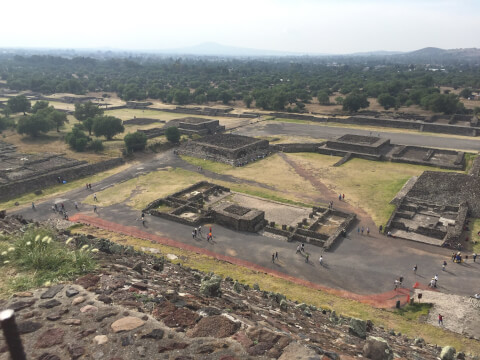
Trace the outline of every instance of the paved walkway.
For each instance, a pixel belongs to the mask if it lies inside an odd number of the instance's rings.
[[[369,295],[360,295],[348,291],[329,288],[309,281],[294,277],[282,272],[264,267],[254,263],[234,257],[217,253],[204,248],[197,247],[147,232],[131,226],[126,226],[99,218],[79,213],[71,217],[69,221],[86,224],[107,230],[147,240],[193,252],[205,255],[236,265],[260,272],[317,290],[324,291],[332,294],[364,303],[381,308],[390,308],[395,306],[397,301],[400,301],[402,305],[406,304],[411,294],[410,290],[405,288],[400,288],[385,293]]]

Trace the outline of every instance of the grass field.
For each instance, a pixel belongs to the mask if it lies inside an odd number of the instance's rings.
[[[476,241],[476,244],[473,244],[473,252],[480,254],[480,237],[478,234],[480,231],[480,219],[478,218],[476,219],[471,219],[469,226],[470,228],[469,238],[473,241]]]
[[[389,203],[410,177],[419,175],[426,170],[433,170],[429,167],[399,163],[371,161],[360,159],[353,159],[339,167],[331,166],[341,158],[339,157],[309,153],[300,153],[298,154],[288,154],[288,156],[301,164],[325,184],[334,192],[345,194],[345,199],[369,213],[377,225],[385,224],[394,208],[394,206]]]
[[[226,262],[219,261],[214,258],[132,237],[87,226],[76,226],[71,232],[82,234],[91,234],[99,238],[106,238],[125,245],[131,245],[140,251],[141,247],[158,249],[163,257],[167,254],[175,254],[179,258],[172,263],[180,263],[184,266],[204,272],[214,272],[224,278],[228,276],[250,286],[256,283],[260,286],[261,290],[282,293],[290,300],[313,305],[319,308],[331,309],[344,316],[354,317],[372,321],[378,326],[383,326],[387,329],[392,329],[410,337],[423,337],[427,342],[444,346],[448,345],[453,346],[459,351],[463,350],[480,355],[480,343],[475,340],[471,340],[458,334],[446,331],[441,328],[419,322],[418,317],[426,311],[425,307],[409,309],[399,312],[377,309],[361,303],[336,296],[323,291],[319,291],[268,275]]]
[[[97,193],[98,202],[94,202],[91,195],[84,199],[83,202],[91,205],[96,204],[99,206],[108,206],[126,201],[128,205],[140,210],[153,200],[160,198],[180,190],[201,180],[205,180],[205,178],[197,173],[179,169],[166,168],[165,170],[161,170],[137,177],[128,181],[121,183]]]
[[[119,118],[123,120],[129,120],[135,117],[140,118],[149,118],[169,121],[170,120],[185,117],[190,115],[175,113],[151,110],[145,109],[146,110],[140,109],[118,109],[114,110],[109,110],[105,111],[104,115],[114,116]]]
[[[419,175],[426,170],[432,170],[431,167],[389,162],[379,162],[360,159],[354,159],[339,167],[331,166],[341,158],[311,153],[286,154],[289,157],[300,164],[335,193],[345,193],[347,201],[352,202],[355,206],[360,207],[370,214],[377,225],[385,224],[394,208],[394,206],[389,203],[410,177]],[[301,177],[278,155],[273,155],[261,161],[237,168],[207,160],[190,157],[182,157],[186,161],[211,171],[218,173],[231,175],[243,179],[251,179],[275,188],[277,195],[281,192],[281,197],[297,203],[312,204],[319,194],[310,182]],[[230,186],[234,190],[250,194],[273,199],[276,192],[258,188],[254,189],[250,186],[243,184],[230,184],[226,183],[225,186]]]

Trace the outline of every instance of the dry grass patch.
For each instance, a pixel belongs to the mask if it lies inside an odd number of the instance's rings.
[[[309,153],[299,153],[286,155],[300,164],[336,193],[344,193],[346,201],[351,202],[354,206],[362,208],[371,215],[374,222],[378,225],[386,223],[394,207],[389,203],[410,177],[419,175],[426,170],[432,170],[431,167],[389,162],[371,161],[360,159],[353,159],[339,167],[331,166],[341,158],[339,157]]]
[[[105,111],[104,115],[114,116],[123,120],[129,120],[135,117],[140,118],[149,118],[163,120],[167,121],[173,119],[179,118],[187,115],[180,114],[167,112],[159,111],[144,109],[131,109],[125,108],[127,109],[121,109],[109,110]]]
[[[312,197],[317,192],[310,182],[297,175],[293,168],[284,161],[277,153],[264,159],[247,165],[243,167],[234,168],[225,172],[225,174],[231,175],[242,179],[251,180],[271,186],[283,194],[284,192],[301,194],[303,195],[298,197],[301,198],[305,195]]]
[[[364,304],[303,286],[256,271],[230,263],[219,261],[214,258],[207,256],[129,236],[88,226],[76,226],[71,233],[90,234],[100,238],[105,238],[126,245],[132,245],[138,250],[145,248],[154,248],[160,251],[161,255],[174,254],[179,257],[171,263],[179,263],[187,267],[207,273],[213,272],[224,278],[228,276],[250,286],[257,283],[263,291],[277,292],[283,294],[290,300],[313,305],[320,308],[331,309],[344,316],[354,317],[372,321],[377,325],[381,325],[388,329],[394,329],[410,337],[422,337],[429,343],[444,346],[448,345],[453,346],[459,351],[466,351],[476,354],[480,354],[480,345],[478,341],[468,339],[460,335],[446,331],[441,328],[410,319],[392,311],[377,309]]]
[[[91,205],[96,204],[100,206],[108,206],[124,202],[129,206],[141,210],[153,200],[164,197],[202,180],[206,179],[199,174],[181,169],[166,168],[166,169],[149,173],[116,185],[97,193],[98,201],[94,203],[92,194],[83,200],[83,202]]]

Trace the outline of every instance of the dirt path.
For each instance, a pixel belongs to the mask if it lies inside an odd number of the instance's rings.
[[[364,303],[379,308],[393,308],[398,300],[403,306],[407,303],[410,297],[410,290],[406,288],[401,288],[383,293],[370,295],[362,295],[351,292],[345,290],[333,289],[268,268],[262,266],[249,261],[226,255],[219,254],[215,252],[178,241],[147,232],[135,227],[123,225],[96,217],[89,216],[81,213],[78,213],[70,217],[70,221],[80,223],[86,224],[111,231],[135,237],[197,253],[209,256],[219,260],[227,262],[253,270],[257,271],[301,285],[314,289],[327,292],[333,295],[339,296]]]
[[[306,169],[286,155],[285,153],[279,152],[279,156],[294,169],[297,174],[311,183],[318,192],[321,195],[313,200],[318,202],[329,203],[330,201],[334,201],[334,207],[342,211],[356,214],[358,219],[363,225],[373,230],[377,228],[373,220],[363,209],[356,207],[345,201],[338,201],[338,193],[336,193],[331,190],[314,176]],[[374,236],[376,232],[372,230],[371,234]]]

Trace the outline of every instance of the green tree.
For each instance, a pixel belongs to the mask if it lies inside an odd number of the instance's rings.
[[[48,101],[40,100],[35,103],[32,108],[32,113],[37,113],[39,110],[44,109],[49,107],[49,103]]]
[[[357,93],[354,93],[350,94],[344,99],[343,104],[343,110],[346,111],[352,112],[356,112],[361,108],[368,108],[370,104],[369,103],[367,99],[366,95],[361,94]]]
[[[115,135],[124,132],[124,127],[121,119],[111,116],[96,116],[93,121],[93,127],[92,129],[96,137],[104,135],[107,140],[111,140]]]
[[[335,101],[337,105],[343,105],[344,99],[343,97],[339,96],[335,98]]]
[[[253,97],[251,95],[247,95],[243,97],[243,100],[247,108],[251,108],[250,107],[253,101]]]
[[[126,148],[129,153],[136,151],[143,151],[145,148],[147,144],[147,138],[145,134],[145,133],[137,131],[137,132],[125,135],[124,140]]]
[[[384,107],[385,110],[387,110],[391,108],[396,106],[396,98],[388,93],[383,93],[379,95],[377,99],[380,105]]]
[[[330,103],[329,97],[328,93],[324,90],[320,90],[317,95],[318,102],[323,105],[329,105]]]
[[[94,118],[86,118],[82,123],[86,130],[87,129],[88,131],[90,136],[92,135],[92,131],[94,122]]]
[[[468,88],[464,88],[459,94],[459,96],[460,96],[466,99],[470,98],[472,95],[472,89]]]
[[[173,127],[168,127],[165,132],[166,137],[169,142],[174,143],[178,143],[180,139],[180,133],[179,128],[171,126]]]
[[[8,128],[13,126],[14,124],[13,120],[8,118],[9,117],[1,117],[0,115],[0,133]]]
[[[20,118],[17,125],[17,132],[20,134],[26,134],[32,137],[37,137],[41,132],[45,133],[49,131],[55,127],[55,125],[49,117],[38,113],[33,115]]]
[[[190,100],[190,93],[189,89],[176,89],[174,93],[173,99],[177,104],[182,105],[188,104]]]
[[[21,95],[10,98],[7,103],[10,110],[14,113],[21,112],[26,116],[26,112],[30,110],[31,106],[31,102],[25,96]]]
[[[464,112],[464,105],[459,100],[458,96],[454,94],[444,94],[434,93],[424,97],[421,101],[421,105],[426,109],[430,110],[434,112],[441,112],[445,114],[453,114],[457,112]]]
[[[74,127],[71,132],[68,133],[65,138],[66,143],[74,150],[79,152],[83,152],[85,149],[90,139],[86,134],[77,127]]]
[[[52,122],[55,124],[57,132],[61,131],[59,129],[64,123],[68,121],[66,113],[57,110],[53,110],[48,115]]]
[[[83,103],[77,103],[75,104],[75,108],[74,115],[76,119],[80,121],[84,121],[89,118],[92,119],[97,116],[103,115],[104,111],[104,110],[100,108],[97,104],[95,104],[90,101],[89,101],[82,104]]]

